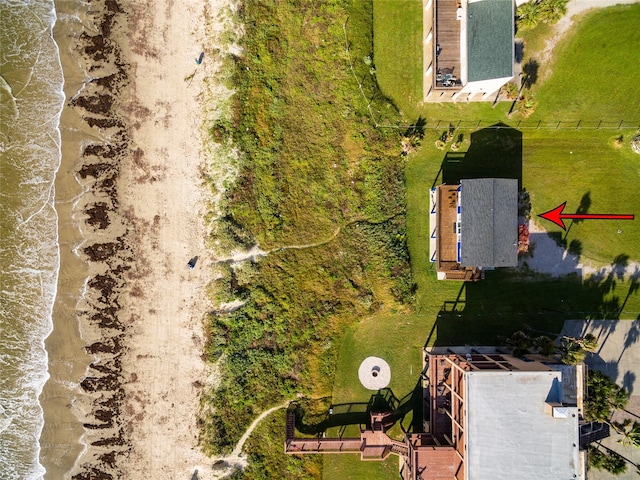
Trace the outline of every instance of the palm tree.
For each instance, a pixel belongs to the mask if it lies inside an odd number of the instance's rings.
[[[568,0],[542,0],[540,3],[540,17],[545,23],[554,24],[558,22],[566,13],[567,9],[566,5]]]
[[[502,87],[502,92],[507,98],[511,100],[515,100],[519,95],[519,86],[512,82],[509,82]]]
[[[523,4],[518,7],[516,12],[517,20],[517,24],[518,28],[527,29],[531,29],[535,27],[539,23],[540,19],[540,7],[537,1],[532,0],[528,2]]]
[[[636,421],[632,421],[631,419],[627,419],[623,422],[614,422],[612,425],[617,432],[621,434],[624,437],[618,441],[626,447],[633,446],[640,449],[640,422]]]
[[[532,114],[536,106],[536,102],[532,93],[526,92],[520,98],[517,103],[519,111],[523,116],[527,117]]]
[[[575,339],[568,339],[570,340],[563,339],[559,349],[561,353],[562,357],[562,362],[568,365],[575,365],[579,364],[583,362],[586,356],[586,351],[579,342],[573,341]]]
[[[548,357],[552,356],[556,353],[557,349],[553,339],[545,335],[541,335],[533,339],[533,346],[537,349],[540,354]]]
[[[511,348],[513,356],[518,357],[530,352],[532,345],[532,340],[527,334],[520,330],[513,333],[510,337],[506,339],[506,344]]]
[[[583,338],[568,337],[566,336],[562,338],[560,348],[563,363],[573,365],[583,362],[587,352],[592,352],[596,350],[598,346],[597,338],[588,332]]]
[[[587,351],[591,352],[595,351],[598,347],[598,342],[597,337],[590,333],[587,333],[583,338],[579,340],[583,348]]]
[[[590,370],[587,379],[587,397],[585,401],[585,406],[584,415],[586,419],[596,421],[605,422],[609,422],[614,409],[623,409],[628,402],[629,397],[629,393],[604,374],[596,370]]]

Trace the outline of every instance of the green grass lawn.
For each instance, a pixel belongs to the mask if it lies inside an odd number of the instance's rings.
[[[571,29],[577,34],[569,36],[566,42],[559,43],[549,66],[552,72],[547,81],[533,89],[539,104],[532,118],[567,120],[625,120],[637,122],[640,111],[640,99],[637,80],[640,76],[640,62],[631,59],[637,57],[638,37],[638,26],[640,22],[640,3],[607,8],[584,15]]]
[[[549,132],[535,131],[526,133],[523,151],[523,185],[531,194],[533,214],[540,214],[567,200],[566,213],[574,213],[581,203],[588,207],[587,213],[606,213],[637,214],[640,203],[640,157],[632,152],[629,146],[631,135],[627,132],[593,131],[588,134],[578,131]],[[625,255],[634,261],[640,261],[640,222],[636,221],[584,221],[573,225],[566,236],[566,242],[580,242],[583,256],[604,266],[620,255]],[[563,230],[539,218],[539,223],[552,232],[561,234]],[[615,138],[622,135],[624,139],[623,147],[615,148]]]
[[[450,120],[482,120],[483,125],[501,122],[515,126],[517,122],[506,117],[510,104],[503,103],[493,108],[490,103],[458,104],[423,104],[413,100],[418,93],[417,75],[408,74],[408,53],[420,50],[419,13],[411,13],[416,6],[402,0],[381,0],[374,2],[375,54],[377,77],[382,89],[411,121],[422,115],[429,123],[443,120],[441,130],[427,130],[419,150],[408,157],[405,173],[407,209],[407,234],[413,277],[418,286],[414,315],[378,315],[366,318],[348,330],[340,346],[332,403],[367,403],[372,396],[357,382],[357,367],[368,354],[386,358],[392,369],[391,391],[401,400],[415,388],[423,343],[442,345],[465,344],[494,344],[515,331],[526,327],[549,332],[559,332],[565,319],[613,318],[640,319],[640,295],[636,282],[609,275],[581,279],[576,275],[557,279],[524,271],[488,271],[485,281],[467,284],[437,281],[429,256],[429,189],[444,179],[485,172],[489,175],[518,177],[531,196],[533,216],[567,201],[567,212],[574,213],[582,201],[589,213],[635,213],[640,203],[640,158],[628,148],[633,130],[547,130],[523,129],[519,145],[495,135],[490,130],[487,137],[472,135],[470,130],[461,130],[463,161],[452,161],[448,151],[437,150],[435,142]],[[627,38],[636,31],[633,26],[640,23],[640,5],[609,8],[585,17],[574,32],[557,50],[552,72],[546,83],[533,87],[539,105],[533,118],[589,119],[600,118],[634,119],[640,111],[635,78],[640,78],[639,62],[630,62],[638,43]],[[582,258],[604,266],[617,259],[640,262],[640,222],[586,221],[572,225],[567,234],[540,218],[540,223],[561,241],[579,247]],[[323,479],[330,480],[345,478],[387,479],[397,476],[397,458],[381,463],[360,461],[357,456],[342,455],[323,458]],[[544,46],[548,26],[529,33],[531,55]],[[615,93],[606,88],[609,71],[615,71],[620,80]],[[392,436],[401,433],[399,423],[410,429],[412,419],[410,413],[391,430]],[[342,433],[357,435],[356,425],[343,428]],[[327,433],[334,434],[341,431],[333,426]],[[422,70],[421,62],[416,62],[414,70]]]
[[[377,79],[383,93],[388,97],[393,99],[400,110],[406,114],[414,113],[415,105],[421,103],[423,96],[422,67],[422,1],[410,0],[373,0],[374,42],[374,60]]]

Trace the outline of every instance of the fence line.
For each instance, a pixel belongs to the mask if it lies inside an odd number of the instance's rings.
[[[555,120],[551,121],[539,120],[520,120],[510,125],[499,121],[473,120],[439,120],[425,121],[424,125],[420,124],[419,128],[436,130],[441,129],[458,130],[497,129],[513,129],[520,130],[524,129],[539,130],[561,130],[565,129],[584,130],[599,130],[603,129],[614,130],[624,130],[629,129],[640,130],[640,121],[612,120],[586,120],[581,119],[569,121]],[[371,103],[364,91],[363,85],[356,74],[351,55],[347,30],[348,16],[343,25],[343,29],[345,41],[345,51],[351,72],[358,86],[361,95],[366,103],[369,115],[376,128],[403,129],[415,128],[416,124],[382,124],[375,117]]]
[[[527,130],[624,130],[632,129],[635,130],[640,130],[640,121],[632,121],[618,120],[614,121],[602,120],[581,120],[563,121],[519,120],[510,124],[503,123],[502,121],[470,120],[434,120],[419,124],[419,128],[434,130],[440,130],[444,129],[453,130],[504,129]],[[416,124],[399,124],[397,125],[376,123],[377,128],[407,129],[416,127]]]

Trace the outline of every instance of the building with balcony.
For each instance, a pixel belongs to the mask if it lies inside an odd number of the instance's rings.
[[[516,358],[493,347],[435,347],[425,349],[424,381],[428,392],[424,429],[441,446],[447,446],[455,451],[457,469],[452,479],[461,480],[528,480],[534,478],[538,480],[585,479],[585,454],[580,449],[580,426],[583,406],[584,365],[576,366],[549,364],[533,357]],[[434,479],[424,470],[421,476],[405,476],[406,479]],[[422,469],[422,465],[409,462],[405,468],[412,471]]]
[[[467,101],[472,99],[489,100],[496,95],[500,88],[514,77],[515,48],[514,37],[514,0],[423,0],[424,50],[423,56],[424,70],[424,101]]]
[[[320,434],[314,438],[296,438],[296,407],[293,403],[288,410],[284,449],[286,454],[358,454],[362,460],[379,461],[396,454],[400,460],[400,477],[404,480],[536,480],[584,479],[586,466],[584,450],[589,432],[581,432],[584,389],[584,366],[559,365],[538,356],[517,358],[495,347],[425,347],[424,352],[424,367],[421,376],[423,395],[422,432],[406,432],[402,441],[389,438],[387,431],[395,422],[393,412],[370,412],[370,423],[361,429],[359,438],[326,438]]]
[[[462,179],[458,185],[441,185],[432,189],[430,195],[430,256],[436,267],[438,278],[448,280],[475,281],[483,278],[484,271],[498,267],[517,267],[518,231],[518,183],[517,179],[481,178],[479,179]]]

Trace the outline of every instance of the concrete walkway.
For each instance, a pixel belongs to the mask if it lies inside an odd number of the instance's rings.
[[[548,273],[555,277],[574,274],[583,279],[592,276],[603,278],[613,274],[618,278],[640,278],[640,262],[629,260],[622,262],[605,265],[596,263],[587,259],[581,260],[580,256],[571,253],[566,249],[558,245],[548,234],[546,230],[538,225],[533,219],[529,221],[530,239],[530,256],[519,260],[519,265],[540,273]]]

